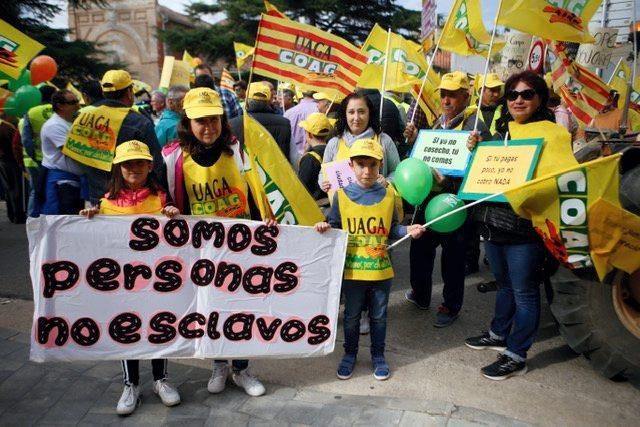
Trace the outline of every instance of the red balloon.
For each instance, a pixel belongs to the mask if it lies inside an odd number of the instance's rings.
[[[51,57],[46,55],[40,55],[33,59],[30,66],[31,76],[31,84],[34,85],[51,80],[57,73],[57,64],[55,60]]]

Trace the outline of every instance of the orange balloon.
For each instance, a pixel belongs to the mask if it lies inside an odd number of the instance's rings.
[[[51,80],[57,73],[57,64],[55,60],[51,57],[46,55],[40,55],[33,59],[30,66],[31,77],[31,81],[32,85],[37,85],[37,84]]]

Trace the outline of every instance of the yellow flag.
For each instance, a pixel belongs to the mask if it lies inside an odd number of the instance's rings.
[[[182,61],[186,63],[192,68],[194,68],[201,63],[201,62],[200,58],[194,57],[186,50],[184,50],[182,58]]]
[[[616,262],[607,255],[613,251],[611,241],[617,239],[620,243],[620,236],[624,234],[615,227],[621,227],[623,219],[621,214],[606,227],[602,225],[603,219],[593,214],[620,210],[618,194],[619,179],[618,166],[620,154],[572,166],[532,180],[519,187],[506,192],[505,196],[517,214],[531,220],[537,232],[542,238],[547,248],[558,260],[570,269],[580,269],[594,266],[601,280],[607,274],[609,262]],[[599,199],[605,201],[614,208],[598,205]],[[635,250],[636,266],[640,261]],[[603,235],[606,231],[610,232],[611,238]],[[599,235],[593,239],[594,233]]]
[[[443,29],[440,41],[440,48],[444,50],[457,53],[465,56],[474,55],[486,56],[489,49],[491,38],[484,26],[482,19],[480,4],[479,0],[456,0],[454,4]],[[504,47],[504,41],[495,39],[492,50],[492,54],[496,53]]]
[[[610,86],[617,91],[620,95],[618,102],[618,108],[623,108],[628,89],[628,84],[631,79],[631,71],[626,62],[620,61],[612,75]],[[634,85],[630,97],[630,107],[637,111],[640,111],[640,93]]]
[[[273,16],[280,18],[289,19],[286,15],[279,10],[267,0],[264,0],[265,9],[267,14]]]
[[[247,180],[263,218],[274,217],[279,223],[305,225],[310,226],[323,220],[324,216],[311,196],[300,181],[270,133],[248,114],[243,115],[245,159],[246,166],[245,173]]]
[[[66,86],[66,89],[70,91],[75,95],[82,105],[86,105],[86,103],[83,97],[81,92],[70,82],[68,82]]]
[[[236,56],[237,69],[241,69],[249,58],[253,56],[255,48],[252,46],[237,42],[233,42]]]
[[[0,71],[14,79],[18,79],[22,71],[33,57],[45,47],[43,45],[27,36],[0,18]]]
[[[561,2],[553,0],[502,0],[502,6],[498,20],[499,24],[547,39],[562,41],[569,41],[583,43],[594,43],[594,38],[588,33],[588,24],[602,1],[598,0],[565,1]],[[555,6],[559,3],[563,3],[563,7]]]

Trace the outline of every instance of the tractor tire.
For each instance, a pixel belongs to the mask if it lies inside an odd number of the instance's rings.
[[[623,325],[614,307],[613,284],[629,279],[629,275],[621,271],[615,271],[607,277],[609,283],[600,283],[594,275],[579,278],[566,269],[562,267],[559,272],[551,279],[555,294],[551,310],[559,324],[560,332],[566,342],[575,352],[583,354],[590,362],[595,370],[606,377],[614,380],[640,378],[640,337],[633,334]]]

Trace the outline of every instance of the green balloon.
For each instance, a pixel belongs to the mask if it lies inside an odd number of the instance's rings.
[[[408,158],[399,163],[394,173],[393,181],[396,188],[402,197],[409,203],[414,206],[418,205],[424,201],[431,190],[433,182],[433,176],[430,167],[424,162],[415,158]]]
[[[436,196],[428,202],[425,212],[425,220],[427,223],[435,219],[464,205],[463,201],[453,194],[448,193],[444,193]],[[436,221],[428,227],[437,232],[444,233],[448,233],[456,230],[463,225],[467,216],[466,210],[462,210]]]
[[[29,70],[25,69],[22,73],[16,80],[10,79],[8,85],[9,90],[13,92],[17,92],[20,87],[31,84],[31,75]]]
[[[19,117],[20,115],[18,111],[19,106],[17,101],[15,97],[11,96],[12,97],[7,98],[4,104],[4,109],[5,113],[12,116]]]
[[[24,114],[31,108],[36,106],[40,104],[42,99],[41,92],[34,86],[30,85],[26,85],[19,88],[14,95],[17,100],[19,105]]]

